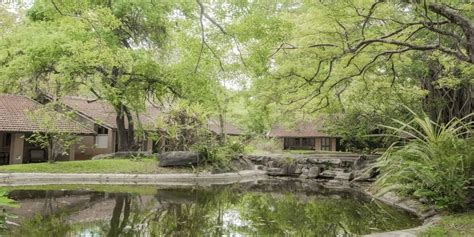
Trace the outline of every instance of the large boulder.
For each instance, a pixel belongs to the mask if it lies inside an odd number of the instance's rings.
[[[267,168],[267,174],[270,176],[285,176],[287,175],[284,169],[280,168],[273,168],[269,167],[271,168]]]
[[[337,173],[334,179],[340,180],[343,181],[349,181],[353,179],[353,177],[354,177],[352,172],[337,172]]]
[[[230,163],[230,168],[233,170],[253,170],[255,169],[255,165],[249,160],[242,156],[240,156],[235,159],[232,159]]]
[[[307,177],[310,178],[315,178],[319,176],[320,172],[320,168],[316,166],[315,167],[311,167],[308,172]]]
[[[302,167],[298,168],[297,164],[291,163],[280,163],[279,166],[281,167],[273,167],[267,168],[267,174],[271,176],[299,176],[302,172]]]
[[[324,170],[324,171],[320,173],[318,177],[321,178],[329,178],[331,179],[336,177],[338,172],[339,171],[331,170]]]
[[[194,166],[198,164],[200,160],[201,156],[198,152],[184,151],[174,151],[170,152],[165,152],[158,155],[159,165],[160,167],[181,166]]]

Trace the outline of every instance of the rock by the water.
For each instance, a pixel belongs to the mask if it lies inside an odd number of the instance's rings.
[[[231,160],[230,165],[230,169],[233,170],[252,170],[256,169],[255,165],[249,160],[244,157],[239,157],[236,159]]]
[[[267,168],[267,174],[271,176],[299,176],[302,172],[302,168],[295,164],[287,164],[284,163],[280,164],[280,167],[271,167]]]
[[[299,172],[297,165],[295,164],[284,164],[282,168],[283,172],[285,172],[285,175],[289,176],[293,176],[301,174],[301,169]]]
[[[371,156],[360,154],[343,152],[321,153],[316,152],[305,154],[279,154],[257,155],[246,155],[247,158],[258,165],[264,166],[270,176],[282,176],[297,177],[301,179],[317,179],[321,182],[323,178],[325,181],[334,180],[330,183],[335,184],[344,183],[345,186],[350,181],[362,181],[360,180],[372,181],[377,174],[377,170],[373,169],[365,174],[364,169],[370,168],[371,164],[376,161],[377,156]]]
[[[270,176],[284,176],[285,174],[285,173],[282,168],[267,168],[267,174]]]
[[[333,178],[337,176],[337,171],[333,170],[324,170],[323,172],[319,174],[319,177],[326,178]]]
[[[306,168],[302,165],[298,164],[296,165],[296,169],[294,173],[295,175],[299,175],[303,173],[303,170]]]
[[[332,165],[336,166],[341,164],[341,160],[339,159],[327,159],[313,158],[309,158],[307,162],[311,164],[325,164]]]
[[[320,172],[320,168],[318,167],[311,167],[308,172],[307,176],[309,177],[307,178],[315,178],[319,176]]]
[[[336,176],[335,177],[336,180],[339,180],[348,181],[353,179],[353,173],[351,172],[337,172]]]
[[[200,159],[200,155],[198,152],[184,151],[173,151],[171,152],[165,152],[158,155],[159,162],[159,166],[161,167],[180,166],[190,166],[197,165]]]

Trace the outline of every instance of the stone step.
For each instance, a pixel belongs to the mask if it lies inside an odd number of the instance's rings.
[[[334,179],[338,180],[342,180],[347,181],[352,180],[354,176],[352,172],[338,172],[335,177]]]

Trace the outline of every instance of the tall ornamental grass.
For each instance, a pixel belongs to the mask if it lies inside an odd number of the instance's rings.
[[[395,120],[400,126],[399,128],[387,126],[384,127],[395,132],[390,136],[397,136],[400,141],[393,144],[378,161],[376,165],[381,173],[374,185],[374,189],[380,194],[390,191],[396,191],[402,194],[422,199],[442,209],[461,209],[468,205],[473,198],[474,172],[474,140],[472,136],[472,114],[462,119],[454,119],[446,124],[439,124],[432,121],[425,115],[418,115],[411,111],[414,117],[412,121],[406,122]]]

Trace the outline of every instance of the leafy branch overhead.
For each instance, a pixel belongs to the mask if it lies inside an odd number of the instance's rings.
[[[354,79],[360,78],[367,83],[377,74],[391,75],[391,85],[410,76],[421,80],[421,75],[408,75],[404,68],[408,62],[420,57],[432,58],[445,65],[457,62],[460,69],[472,67],[474,60],[474,27],[471,5],[467,3],[450,4],[432,3],[425,1],[421,3],[395,3],[383,1],[363,1],[356,3],[352,1],[343,1],[333,4],[307,4],[305,10],[294,10],[295,23],[309,21],[317,26],[300,25],[292,35],[270,54],[271,59],[277,65],[271,74],[275,81],[284,85],[282,100],[283,105],[297,105],[299,109],[310,106],[310,113],[327,108],[333,103],[339,103],[344,107],[341,96]],[[472,108],[472,103],[468,102],[458,108],[465,116]],[[468,92],[462,99],[470,102]],[[325,17],[324,23],[318,22]]]
[[[264,135],[276,122],[310,118],[321,113],[346,114],[346,118],[338,120],[346,128],[352,120],[359,120],[359,128],[347,133],[357,137],[377,130],[373,125],[392,116],[397,117],[403,116],[404,106],[427,111],[432,119],[446,122],[455,117],[463,117],[473,111],[472,88],[474,49],[474,38],[472,2],[466,1],[384,1],[374,0],[308,1],[304,2],[226,1],[213,2],[201,0],[179,1],[131,0],[109,1],[78,1],[36,0],[21,21],[1,20],[3,34],[0,39],[0,91],[33,95],[48,94],[60,99],[64,95],[76,95],[89,97],[90,101],[105,100],[115,108],[119,133],[120,149],[139,149],[139,135],[125,132],[127,127],[139,131],[144,129],[136,117],[150,105],[165,107],[184,101],[195,103],[205,107],[211,117],[218,118],[222,126],[225,119],[232,119],[248,127],[249,131]],[[0,12],[7,20],[9,14]]]

